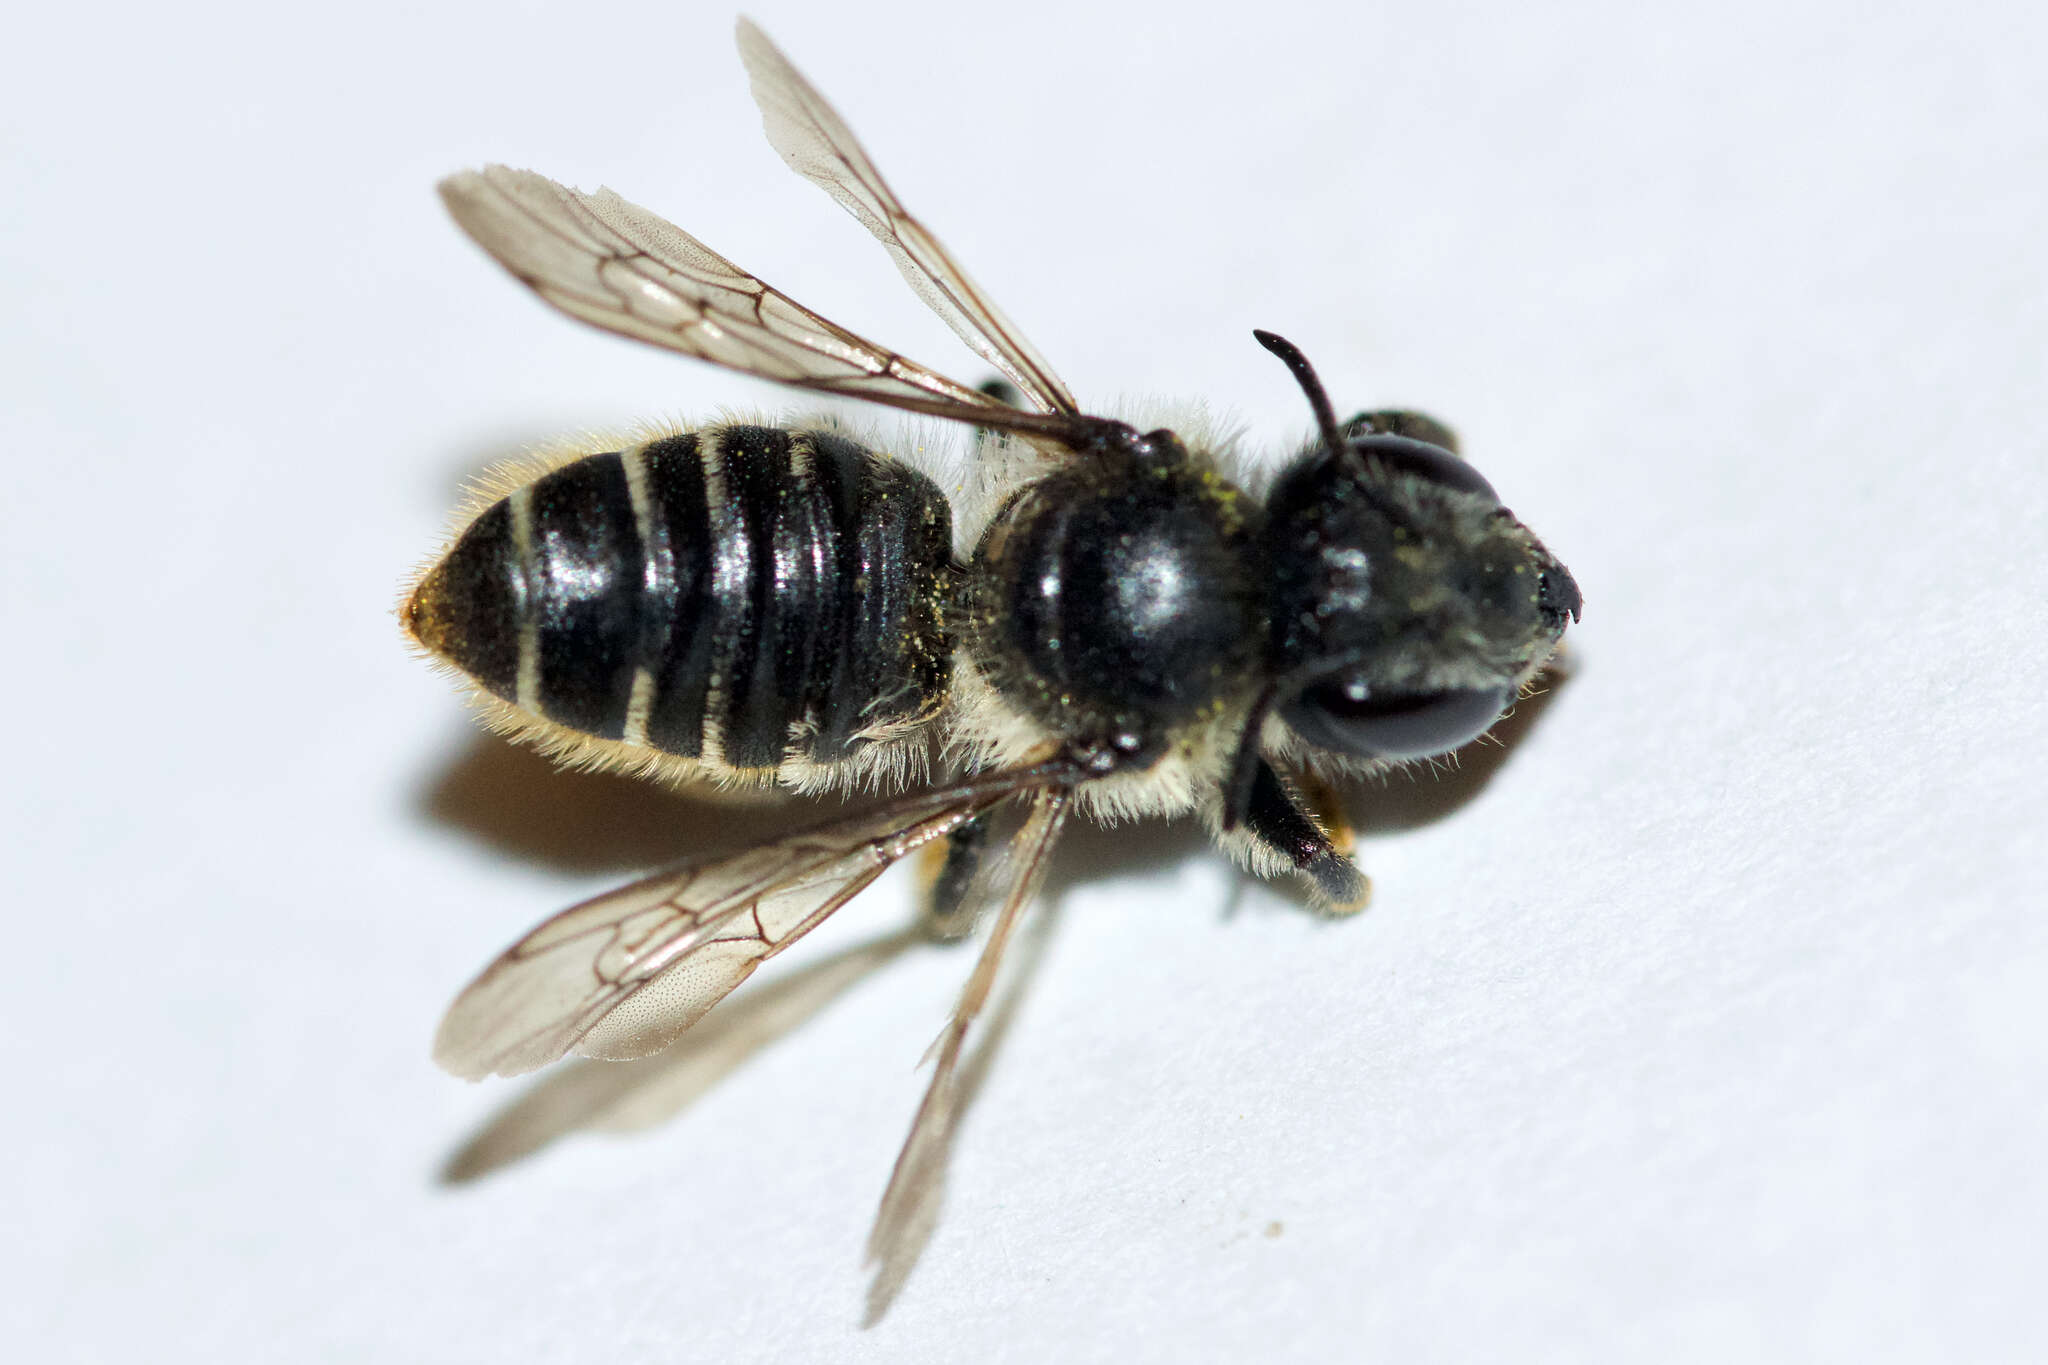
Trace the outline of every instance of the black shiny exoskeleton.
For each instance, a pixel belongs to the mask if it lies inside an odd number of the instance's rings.
[[[1141,764],[1157,756],[1174,731],[1239,689],[1261,654],[1260,511],[1254,499],[1194,463],[1176,437],[1162,432],[1022,488],[997,512],[974,554],[968,592],[971,650],[985,677],[1037,723],[1086,750],[1115,752],[1119,764]]]
[[[1226,830],[1238,826],[1341,905],[1363,885],[1271,766],[1269,716],[1311,750],[1367,763],[1425,756],[1454,748],[1492,725],[1580,608],[1576,586],[1430,419],[1400,412],[1363,414],[1292,461],[1262,501],[1235,485],[1167,430],[1143,435],[1108,422],[1086,457],[1019,487],[997,508],[965,564],[953,558],[950,505],[928,477],[831,431],[729,423],[575,459],[482,510],[410,595],[404,614],[415,637],[505,703],[583,741],[690,761],[711,775],[817,773],[855,760],[868,745],[923,743],[922,728],[946,713],[958,660],[973,668],[1028,736],[1077,757],[1096,776],[1139,773],[1216,722],[1240,726],[1231,763],[1207,762]],[[1203,805],[1198,791],[1144,798],[1165,809]]]
[[[929,478],[830,432],[727,423],[573,460],[484,509],[414,590],[404,611],[413,635],[496,697],[570,731],[728,770],[775,770],[791,760],[835,764],[867,740],[928,718],[945,701],[952,649],[943,618],[952,551],[950,507]]]

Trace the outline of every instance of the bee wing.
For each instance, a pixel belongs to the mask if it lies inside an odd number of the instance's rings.
[[[918,794],[868,813],[814,828],[724,858],[686,863],[583,902],[543,922],[494,961],[457,997],[438,1029],[433,1056],[445,1069],[469,1079],[528,1072],[570,1053],[615,1061],[645,1056],[664,1048],[769,958],[795,942],[902,857],[1013,794],[1064,779],[1043,764]]]
[[[771,145],[796,172],[824,189],[882,243],[911,287],[975,352],[1006,375],[1045,413],[1079,416],[1079,408],[1058,375],[937,240],[896,197],[845,123],[758,27],[742,17],[737,24],[738,47]]]
[[[968,1034],[991,994],[1004,953],[1012,940],[1023,910],[1036,892],[1071,804],[1065,789],[1053,788],[1036,793],[1027,816],[1001,855],[1011,878],[987,942],[947,1025],[931,1049],[935,1069],[879,1206],[866,1253],[876,1272],[869,1294],[868,1322],[877,1321],[911,1269],[936,1218],[947,1154],[960,1107],[958,1068]]]
[[[562,312],[607,331],[784,384],[1065,442],[1076,435],[1074,420],[1018,411],[832,323],[755,278],[664,219],[608,190],[585,194],[530,171],[493,166],[448,177],[438,186],[444,203],[461,228],[511,273]]]

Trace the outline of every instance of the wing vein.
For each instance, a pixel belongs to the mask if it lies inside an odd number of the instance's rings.
[[[1043,763],[916,794],[722,858],[686,863],[582,902],[543,922],[491,963],[455,1000],[436,1035],[435,1058],[449,1070],[471,1078],[533,1070],[569,1052],[613,1060],[647,1055],[667,1045],[767,960],[794,944],[908,853],[950,833],[977,814],[1021,792],[1070,784],[1077,775],[1070,764]]]
[[[1079,417],[1079,408],[1055,372],[931,232],[907,210],[841,117],[757,26],[742,18],[737,25],[738,43],[770,144],[795,171],[826,191],[883,245],[911,287],[971,349],[1015,381],[1041,413]]]
[[[1071,804],[1068,790],[1054,787],[1035,794],[1029,816],[1012,841],[1014,876],[983,950],[947,1024],[933,1047],[933,1074],[881,1200],[868,1244],[868,1259],[876,1268],[869,1299],[869,1321],[876,1320],[910,1271],[935,1220],[943,1188],[944,1167],[962,1102],[957,1072],[967,1036],[986,1005],[1023,912],[1036,893]]]

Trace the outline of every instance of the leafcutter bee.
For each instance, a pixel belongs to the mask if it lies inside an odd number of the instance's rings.
[[[651,1054],[910,852],[946,849],[933,897],[933,922],[959,927],[984,900],[994,911],[986,945],[935,1049],[932,1080],[882,1201],[870,1251],[887,1263],[929,1215],[963,1047],[1064,823],[1075,811],[1101,818],[1195,814],[1251,872],[1297,875],[1326,910],[1357,909],[1367,888],[1334,832],[1323,783],[1450,751],[1485,732],[1549,658],[1582,603],[1573,580],[1430,418],[1384,410],[1340,422],[1306,359],[1278,336],[1254,334],[1289,366],[1314,412],[1315,433],[1259,495],[1231,474],[1213,437],[1088,415],[1041,356],[898,200],[840,118],[758,29],[741,20],[737,39],[772,145],[880,240],[916,293],[1015,388],[1010,402],[950,379],[821,318],[643,208],[498,165],[449,177],[440,193],[462,229],[560,311],[609,331],[815,393],[852,398],[974,428],[985,502],[956,550],[953,506],[929,477],[827,419],[789,426],[728,421],[650,434],[617,450],[579,446],[501,483],[406,594],[400,613],[411,639],[470,683],[489,722],[567,761],[666,778],[890,792],[868,812],[665,870],[552,917],[493,961],[456,999],[436,1037],[436,1060],[463,1077],[524,1073],[570,1053],[617,1060]]]

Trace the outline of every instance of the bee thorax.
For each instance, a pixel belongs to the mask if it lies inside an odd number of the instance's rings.
[[[1007,703],[1069,745],[1133,767],[1157,758],[1182,730],[1210,718],[1245,691],[1264,631],[1262,594],[1255,580],[1257,506],[1239,490],[1184,460],[1069,470],[1028,486],[998,512],[974,555],[966,641],[977,667]]]

